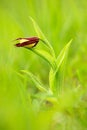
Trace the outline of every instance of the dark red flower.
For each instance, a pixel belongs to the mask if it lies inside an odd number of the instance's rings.
[[[31,48],[36,46],[40,39],[37,37],[32,37],[28,38],[18,38],[15,40],[19,42],[18,43],[14,45],[17,47],[24,47]]]

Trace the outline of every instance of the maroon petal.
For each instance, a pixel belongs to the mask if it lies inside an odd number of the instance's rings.
[[[39,41],[39,38],[37,37],[33,37],[29,38],[18,38],[15,40],[20,40],[18,41],[23,40],[25,41],[23,42],[21,42],[14,45],[17,47],[26,47],[31,48],[35,46],[36,46]],[[29,45],[31,46],[28,46]]]

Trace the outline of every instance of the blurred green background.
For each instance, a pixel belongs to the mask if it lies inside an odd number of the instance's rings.
[[[18,72],[22,69],[27,69],[36,74],[46,85],[48,82],[48,77],[49,67],[47,63],[40,58],[28,51],[24,49],[15,48],[13,40],[19,37],[27,37],[36,36],[33,26],[29,18],[30,15],[38,24],[45,35],[52,45],[57,56],[61,50],[68,41],[73,38],[73,41],[69,53],[66,69],[65,82],[65,86],[70,87],[76,87],[79,83],[83,88],[86,92],[87,80],[87,24],[87,0],[8,0],[0,0],[0,130],[27,130],[31,129],[31,130],[35,129],[46,130],[47,128],[43,128],[36,122],[34,122],[36,119],[33,114],[32,111],[30,98],[27,90],[26,89],[26,77],[24,78],[20,77],[17,72]],[[49,120],[46,115],[50,116],[50,113],[39,115],[41,116],[37,118],[41,118],[43,120],[38,119],[43,126],[49,126],[45,119]],[[32,87],[31,80],[29,82]],[[84,120],[83,125],[86,125]],[[34,123],[35,126],[33,126],[33,122]],[[78,126],[79,130],[81,128]],[[61,130],[61,126],[60,129]],[[67,129],[68,130],[68,126]]]

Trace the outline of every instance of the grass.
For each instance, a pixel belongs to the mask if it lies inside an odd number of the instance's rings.
[[[87,130],[87,124],[86,122],[87,118],[87,107],[86,103],[87,97],[86,91],[87,91],[87,54],[87,36],[86,38],[87,30],[86,24],[87,20],[87,4],[86,0],[76,0],[78,1],[70,0],[55,1],[39,0],[24,0],[14,1],[1,0],[0,3],[0,42],[1,40],[0,49],[0,130],[36,130],[34,129],[43,130],[80,130]],[[46,47],[41,40],[36,47],[37,48],[32,48],[32,52],[24,48],[19,49],[19,48],[14,47],[14,43],[13,40],[19,37],[30,37],[33,36],[38,36],[48,43]],[[73,40],[71,44],[68,48],[70,50],[67,50],[67,44],[72,38]],[[29,19],[30,15],[36,22],[33,21]],[[35,51],[39,53],[39,57],[35,53]],[[37,25],[38,24],[41,30],[41,32]]]

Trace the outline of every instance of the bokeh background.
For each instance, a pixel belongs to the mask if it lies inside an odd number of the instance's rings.
[[[35,74],[46,84],[48,84],[48,79],[49,65],[39,57],[32,53],[24,49],[15,48],[13,40],[19,37],[29,37],[37,35],[34,30],[32,23],[29,18],[30,15],[38,24],[45,35],[52,45],[57,56],[61,50],[67,42],[71,39],[73,39],[72,45],[71,45],[69,53],[66,67],[65,82],[65,87],[76,87],[79,83],[86,92],[87,80],[87,24],[87,0],[8,0],[0,0],[0,130],[23,130],[30,130],[32,125],[32,129],[35,129],[33,125],[34,119],[33,115],[31,111],[30,97],[28,95],[28,91],[26,91],[26,83],[27,77],[23,78],[18,73],[21,69],[25,69],[29,70]],[[44,114],[42,114],[41,117],[43,126],[48,122],[44,121]],[[36,124],[37,129],[40,129],[41,126],[37,123]],[[29,85],[33,86],[29,78]],[[86,125],[84,121],[82,126]],[[87,99],[85,93],[85,99]],[[80,129],[78,125],[79,130]]]

